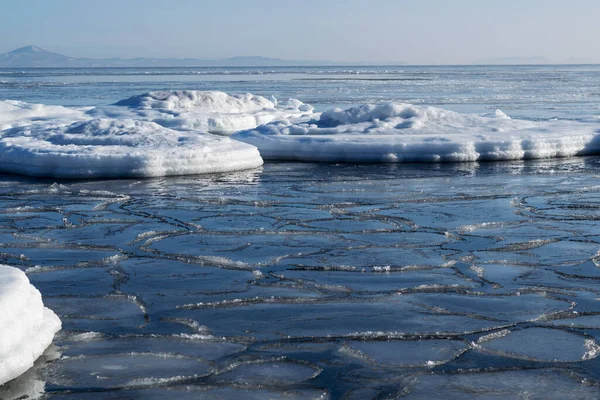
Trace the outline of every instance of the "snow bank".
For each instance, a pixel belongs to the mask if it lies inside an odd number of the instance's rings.
[[[86,119],[85,111],[90,109],[78,109],[59,106],[51,106],[40,104],[34,104],[18,101],[8,100],[0,101],[0,131],[11,128],[40,123],[47,124],[49,123],[54,125],[69,124],[77,120]]]
[[[412,105],[388,103],[388,104],[358,106],[346,110],[336,109],[315,116],[315,119],[304,118],[299,121],[281,120],[235,134],[233,138],[257,146],[264,159],[340,162],[460,162],[490,160],[514,160],[600,154],[600,124],[570,121],[553,121],[537,122],[511,119],[499,110],[492,116],[467,115],[432,107],[417,107]]]
[[[120,101],[111,106],[97,108],[90,111],[90,115],[117,118],[140,119],[157,123],[165,127],[176,129],[193,129],[211,133],[226,134],[245,129],[250,129],[277,119],[298,117],[312,114],[313,107],[295,99],[279,102],[275,98],[269,99],[251,94],[237,95],[229,95],[223,92],[213,91],[165,91],[151,92]]]
[[[94,119],[69,125],[51,128],[35,125],[20,127],[0,132],[0,171],[36,176],[47,176],[59,178],[148,177],[224,172],[253,168],[262,165],[262,159],[255,147],[223,137],[199,132],[171,130],[152,122],[108,119]]]
[[[0,385],[5,383],[19,376],[32,367],[34,362],[51,343],[56,332],[60,330],[61,323],[58,317],[50,310],[44,307],[41,296],[38,290],[30,284],[28,278],[21,270],[0,264]]]

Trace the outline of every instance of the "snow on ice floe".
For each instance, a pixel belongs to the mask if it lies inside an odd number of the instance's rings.
[[[149,177],[224,172],[253,168],[262,165],[262,159],[255,147],[223,137],[200,132],[171,130],[152,122],[123,119],[119,120],[100,118],[75,123],[65,126],[51,127],[32,125],[0,131],[0,171],[36,176],[49,176],[58,178]]]
[[[28,103],[20,101],[8,100],[0,101],[0,131],[17,127],[35,124],[41,124],[53,126],[58,126],[72,123],[72,122],[89,118],[84,113],[90,109],[83,109]]]
[[[60,331],[61,323],[58,317],[49,309],[44,307],[40,292],[31,285],[27,277],[21,270],[8,266],[0,265],[0,385],[12,380],[25,372],[32,367],[35,360],[40,357],[51,343],[56,332]]]
[[[304,115],[312,115],[313,107],[295,99],[289,99],[285,101],[279,101],[273,97],[269,99],[261,96],[250,94],[244,94],[230,95],[226,93],[217,91],[204,91],[186,90],[184,91],[155,91],[122,100],[111,106],[97,108],[90,111],[90,115],[118,118],[130,118],[151,121],[172,129],[190,129],[219,134],[227,134],[246,129],[252,129],[259,125],[268,123],[276,119],[300,117]]]
[[[233,138],[257,146],[264,159],[336,162],[459,162],[495,160],[510,160],[565,157],[600,153],[600,123],[568,121],[529,121],[512,119],[499,110],[491,116],[468,115],[433,107],[419,107],[408,104],[387,103],[375,105],[363,105],[344,110],[336,109],[304,118],[279,120],[248,130],[236,133]]]
[[[0,171],[36,176],[63,178],[104,178],[149,177],[225,172],[254,168],[263,164],[261,156],[267,159],[336,162],[453,162],[561,157],[600,154],[600,123],[596,121],[537,121],[515,120],[500,111],[490,116],[467,115],[437,108],[390,103],[331,110],[323,113],[313,113],[313,107],[293,98],[283,102],[251,94],[231,95],[221,92],[187,91],[162,91],[135,96],[104,107],[80,109],[10,101],[0,101]],[[230,139],[210,133],[227,134],[236,132]]]

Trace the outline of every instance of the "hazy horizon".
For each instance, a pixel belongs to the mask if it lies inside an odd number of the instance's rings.
[[[226,0],[213,4],[188,0],[181,0],[175,3],[161,0],[104,1],[100,3],[60,0],[50,2],[33,0],[3,4],[4,23],[0,28],[0,53],[31,45],[70,56],[96,58],[133,57],[220,59],[239,56],[257,56],[294,60],[318,60],[338,62],[357,62],[425,64],[466,64],[501,58],[546,58],[551,62],[600,63],[600,56],[591,51],[600,32],[594,17],[600,12],[600,3],[589,0],[577,0],[569,6],[555,0],[511,2],[457,0],[451,3],[440,0],[427,0],[411,3],[389,0],[327,2],[308,0],[299,5],[267,0],[249,2]]]

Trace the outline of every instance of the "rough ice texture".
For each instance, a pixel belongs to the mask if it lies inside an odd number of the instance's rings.
[[[54,126],[68,124],[86,118],[85,113],[86,109],[78,109],[59,106],[51,106],[40,104],[34,104],[18,101],[8,100],[0,101],[0,131],[11,128],[34,124],[50,124]]]
[[[28,278],[21,270],[0,264],[0,385],[5,383],[19,376],[32,367],[35,360],[42,355],[44,351],[51,343],[56,332],[60,330],[61,323],[58,317],[50,310],[44,307],[41,296],[38,290],[30,284]]]
[[[407,104],[388,103],[377,105],[364,105],[343,110],[337,109],[314,115],[314,119],[305,118],[274,121],[251,130],[242,131],[231,137],[257,146],[265,159],[338,162],[459,162],[493,160],[512,160],[563,157],[600,154],[600,124],[570,121],[551,121],[539,122],[511,119],[499,110],[492,116],[467,115],[432,107],[419,107]]]
[[[163,91],[151,92],[120,101],[111,106],[98,108],[90,111],[90,115],[112,117],[141,119],[154,122],[166,127],[174,129],[193,129],[211,133],[226,134],[241,130],[254,128],[259,125],[267,123],[277,119],[298,117],[312,114],[313,107],[295,99],[290,99],[278,102],[275,98],[268,99],[264,97],[251,94],[231,95],[217,91]]]
[[[223,137],[199,132],[171,130],[155,123],[135,120],[94,119],[75,123],[67,126],[49,127],[42,125],[31,125],[0,131],[0,171],[36,176],[48,176],[57,178],[148,177],[224,172],[253,168],[262,165],[262,159],[255,147]]]

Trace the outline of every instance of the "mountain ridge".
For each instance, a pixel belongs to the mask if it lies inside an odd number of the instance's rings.
[[[0,68],[25,68],[46,67],[50,68],[105,67],[244,67],[295,66],[354,65],[368,65],[364,63],[349,63],[320,60],[289,60],[259,56],[238,56],[217,60],[189,58],[154,58],[142,57],[128,58],[116,57],[99,59],[71,57],[47,51],[39,47],[31,45],[0,54]],[[380,62],[370,65],[382,65]],[[405,63],[395,63],[400,66]]]

